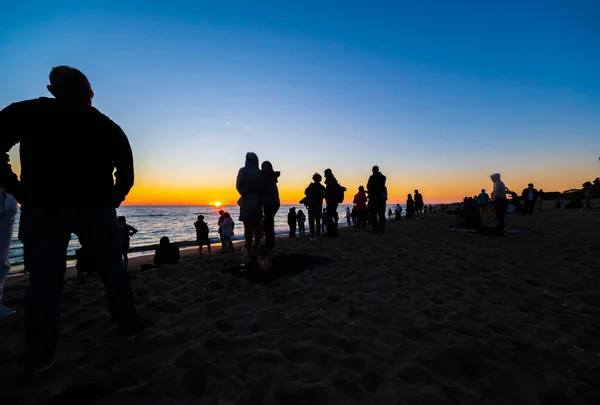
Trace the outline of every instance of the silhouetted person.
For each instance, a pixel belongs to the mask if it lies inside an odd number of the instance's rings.
[[[504,183],[501,179],[501,175],[498,173],[493,173],[490,177],[494,185],[491,197],[492,198],[498,223],[497,227],[503,229],[504,229],[505,225],[505,213],[507,206],[506,191],[506,187]]]
[[[226,253],[227,252],[234,252],[235,250],[233,244],[232,238],[234,234],[234,228],[235,224],[229,213],[225,212],[223,216],[222,229],[222,237],[223,239],[222,252]]]
[[[129,268],[128,267],[128,254],[130,247],[130,238],[138,232],[138,230],[132,226],[126,223],[126,217],[120,215],[118,218],[119,223],[119,227],[123,257],[124,265],[125,269]]]
[[[219,238],[223,249],[224,245],[224,243],[222,235],[222,224],[224,219],[224,215],[225,211],[223,210],[219,210],[218,229]]]
[[[297,214],[298,231],[300,238],[304,238],[305,234],[305,225],[306,217],[302,210],[299,210]]]
[[[423,196],[417,191],[419,190],[414,190],[414,203],[416,216],[418,217],[423,214],[423,210],[424,204]]]
[[[489,202],[490,199],[488,194],[487,194],[485,189],[482,189],[480,194],[477,197],[476,202],[477,200],[477,205],[480,211],[480,216],[483,216],[486,212]]]
[[[542,209],[544,193],[543,189],[540,189],[538,193],[537,205],[537,209],[540,210]]]
[[[321,215],[321,221],[322,233],[325,233],[327,230],[327,209],[323,207],[323,211]]]
[[[9,254],[13,233],[14,225],[18,208],[17,200],[10,194],[0,187],[0,319],[6,318],[15,314],[16,312],[3,306],[3,293],[6,277],[9,272],[11,267],[9,259]]]
[[[391,221],[393,213],[391,208],[389,208],[388,211],[388,219]]]
[[[532,216],[538,197],[538,191],[534,187],[533,183],[529,183],[527,188],[522,191],[522,196],[524,207],[524,213]]]
[[[6,153],[0,165],[0,185],[22,205],[19,234],[23,245],[25,266],[31,276],[25,307],[25,314],[28,351],[27,361],[30,368],[43,369],[52,365],[58,337],[58,325],[60,314],[60,298],[66,267],[66,250],[72,233],[76,233],[83,248],[89,249],[106,288],[111,318],[116,321],[124,335],[134,335],[142,329],[134,304],[130,279],[124,268],[116,209],[126,197],[133,184],[134,174],[132,153],[127,137],[118,125],[91,106],[94,94],[86,75],[73,68],[62,66],[51,69],[48,89],[55,98],[40,98],[12,104],[0,112],[0,152]],[[20,142],[21,180],[12,172],[7,151]]]
[[[401,215],[403,208],[399,205],[401,204],[397,204],[395,208],[395,218],[396,220],[400,220],[401,219]]]
[[[355,205],[357,220],[357,230],[360,230],[362,228],[366,228],[367,220],[369,214],[367,206],[367,197],[365,191],[364,186],[360,185],[358,191],[355,195],[353,201]]]
[[[385,214],[385,209],[387,198],[386,177],[380,171],[378,166],[374,166],[372,169],[372,175],[369,177],[367,185],[368,199],[368,207],[371,214],[371,228],[373,233],[381,232],[385,232],[386,223]]]
[[[349,207],[346,207],[346,215],[347,225],[350,226],[351,226],[352,222],[351,221],[351,212]]]
[[[210,240],[209,235],[210,231],[208,225],[204,220],[204,215],[198,215],[197,220],[194,225],[196,232],[196,243],[198,244],[198,248],[199,256],[203,256],[202,249],[203,251],[203,246],[207,246],[209,256],[212,256]]]
[[[406,211],[406,219],[413,219],[415,214],[415,202],[411,194],[407,194]]]
[[[258,249],[262,236],[261,222],[262,218],[262,208],[260,198],[260,193],[262,185],[262,173],[259,167],[259,160],[256,154],[252,152],[247,152],[246,157],[245,166],[240,169],[236,181],[236,188],[240,195],[238,202],[240,209],[240,214],[239,219],[244,223],[244,235],[248,257],[253,260],[257,258],[258,253]]]
[[[268,250],[273,250],[275,241],[275,216],[280,207],[280,200],[277,183],[280,176],[280,171],[274,171],[272,164],[268,161],[264,161],[261,166],[261,180],[262,184],[261,193],[261,203],[264,216],[263,229],[265,240],[265,248]]]
[[[287,217],[287,221],[289,228],[289,238],[291,239],[295,238],[297,217],[296,212],[294,207],[290,208]]]
[[[180,253],[179,248],[175,245],[171,243],[168,237],[165,236],[160,239],[159,245],[156,250],[153,261],[157,266],[166,265],[177,265],[179,261],[180,257]]]
[[[325,195],[325,187],[321,184],[322,178],[321,174],[315,173],[312,178],[313,182],[305,190],[305,204],[308,210],[308,215],[310,235],[312,240],[318,239],[320,237],[321,227],[321,220],[324,213],[322,213],[323,200]]]
[[[341,198],[342,188],[330,169],[326,169],[324,173],[325,175],[325,181],[326,187],[325,198],[327,205],[327,235],[330,237],[338,237],[337,220],[336,222],[337,215],[337,211]]]

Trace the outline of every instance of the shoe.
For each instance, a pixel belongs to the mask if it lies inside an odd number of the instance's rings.
[[[0,305],[0,319],[4,319],[16,314],[16,311],[8,309],[2,305]]]
[[[122,328],[121,328],[120,332],[123,339],[128,340],[132,340],[136,338],[147,326],[142,320],[138,319],[139,320],[134,321],[132,325]]]

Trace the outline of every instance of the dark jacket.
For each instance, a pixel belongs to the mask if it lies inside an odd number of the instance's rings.
[[[529,188],[525,188],[522,192],[521,197],[523,200],[524,201],[528,201],[529,199]],[[538,191],[535,188],[531,191],[533,191],[533,201],[537,201],[538,195],[539,195]]]
[[[306,194],[305,202],[306,206],[312,206],[317,205],[322,206],[325,195],[326,189],[321,183],[316,183],[312,182],[305,190],[305,196]]]
[[[386,176],[380,172],[376,172],[369,177],[367,184],[367,190],[368,194],[369,202],[376,203],[380,203],[386,201],[387,197],[385,194],[386,188]]]
[[[277,183],[280,176],[280,171],[269,172],[261,171],[261,189],[260,193],[261,205],[265,206],[267,205],[275,207],[277,211],[280,206],[280,200]]]
[[[326,187],[325,194],[325,199],[328,204],[339,204],[339,190],[340,186],[336,178],[332,174],[332,176],[325,180]]]
[[[127,137],[118,125],[93,107],[49,98],[39,98],[12,104],[0,111],[0,185],[24,206],[64,207],[66,201],[73,206],[103,206],[118,207],[128,194],[134,182],[134,172],[132,152]],[[20,143],[21,175],[19,179],[10,166],[8,152],[16,143]]]

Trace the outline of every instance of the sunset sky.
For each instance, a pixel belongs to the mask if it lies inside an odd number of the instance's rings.
[[[49,95],[45,88],[51,67],[67,63],[87,73],[95,92],[94,105],[120,125],[129,136],[135,155],[137,179],[127,204],[201,204],[216,201],[236,203],[235,179],[247,151],[253,151],[282,171],[280,190],[283,202],[298,203],[313,172],[331,168],[348,191],[347,201],[357,186],[365,183],[375,163],[388,178],[390,202],[402,201],[417,187],[429,203],[452,202],[491,186],[490,173],[501,172],[507,186],[521,191],[529,181],[547,191],[573,188],[600,175],[600,1],[446,1],[173,1],[3,1],[0,24],[0,108],[23,99]],[[11,152],[11,161],[18,162],[17,147]]]

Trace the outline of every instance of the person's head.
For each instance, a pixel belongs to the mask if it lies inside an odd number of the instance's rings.
[[[376,164],[374,167],[373,165],[372,171],[375,175],[375,173],[379,173],[379,171],[380,171],[378,166]]]
[[[322,177],[319,173],[315,173],[312,177],[312,180],[316,183],[320,183],[322,181]]]
[[[161,237],[160,241],[160,245],[162,246],[169,245],[170,243],[170,241],[168,237],[164,236],[162,237]]]
[[[197,219],[199,220],[197,221],[202,221],[204,220],[204,216],[202,215],[198,215]]]
[[[223,216],[225,217],[223,218],[231,218],[231,214],[230,216],[229,212],[224,212]]]
[[[486,192],[484,188],[483,190],[482,188],[481,193],[485,193]]]
[[[301,213],[303,216],[303,211],[300,209],[298,212],[299,216]]]
[[[418,190],[414,190],[414,193],[415,195],[418,194]]]
[[[261,165],[261,170],[264,172],[270,173],[274,172],[272,164],[268,161],[264,161]]]
[[[119,224],[121,225],[125,225],[126,223],[126,217],[124,216],[119,216],[118,219]]]
[[[407,195],[408,199],[412,199],[412,194],[408,193],[410,194]]]
[[[529,189],[533,189],[534,185],[531,183],[529,183],[528,186]]]
[[[219,210],[219,215],[222,216],[223,216],[225,212],[223,211],[225,210]]]
[[[253,152],[248,152],[246,155],[245,166],[248,167],[254,167],[258,168],[259,166],[259,160],[257,155]]]
[[[325,178],[327,179],[333,176],[332,170],[328,168],[324,172]]]
[[[291,207],[293,208],[290,208],[290,212],[295,212],[295,207]]]
[[[491,175],[490,174],[490,178],[495,184],[495,182],[500,181],[501,177],[500,173],[495,173]]]
[[[48,90],[56,99],[62,100],[66,100],[85,104],[91,106],[94,93],[86,76],[80,70],[67,66],[57,66],[52,68],[49,77],[50,84],[46,86]]]
[[[359,186],[358,190],[361,192],[364,192],[364,186],[360,185],[362,186]]]

